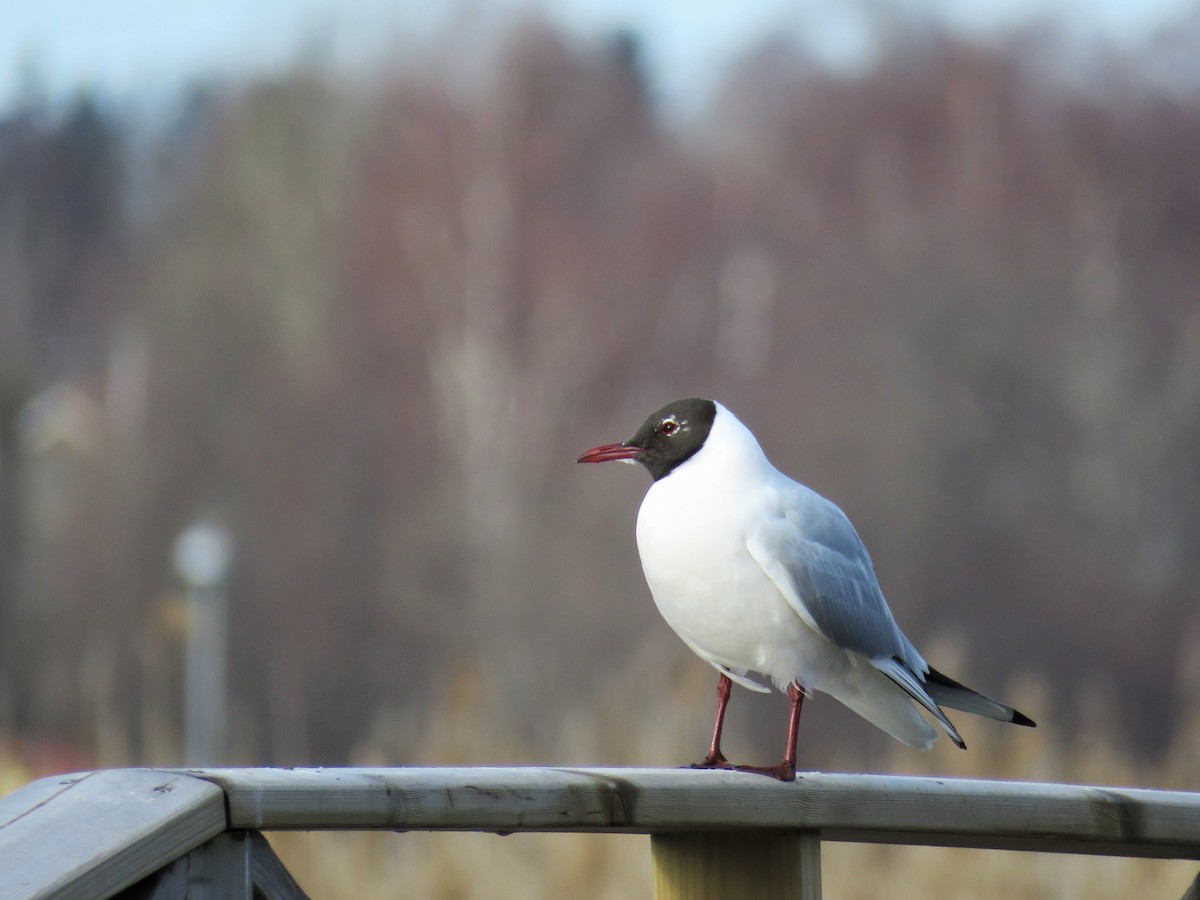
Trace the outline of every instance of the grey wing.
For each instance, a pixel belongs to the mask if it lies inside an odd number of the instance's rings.
[[[775,515],[760,523],[747,537],[747,550],[803,620],[837,646],[874,660],[899,659],[921,676],[929,669],[923,658],[898,628],[880,590],[868,552],[847,518],[837,506],[798,484],[783,497]]]

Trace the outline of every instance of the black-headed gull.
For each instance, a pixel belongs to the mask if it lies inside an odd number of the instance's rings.
[[[628,441],[589,449],[577,462],[630,461],[644,465],[654,480],[639,509],[636,534],[643,571],[660,613],[685,643],[719,671],[717,717],[709,753],[697,768],[737,768],[791,781],[795,775],[797,731],[803,699],[808,691],[824,691],[905,744],[927,751],[940,734],[918,710],[928,711],[960,749],[966,746],[942,706],[1031,727],[1036,723],[1014,709],[974,691],[933,669],[897,626],[882,593],[867,550],[847,517],[835,504],[780,472],[769,462],[752,433],[725,407],[709,399],[689,398],[671,403],[651,415]],[[731,766],[719,749],[731,680],[755,691],[770,691],[755,675],[769,681],[792,699],[784,763],[771,767]]]

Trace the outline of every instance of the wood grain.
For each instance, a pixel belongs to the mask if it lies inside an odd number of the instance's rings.
[[[1151,857],[1200,859],[1200,794],[1111,787],[869,775],[802,773],[790,784],[737,772],[661,769],[527,768],[411,768],[111,770],[38,780],[0,802],[0,898],[105,898],[178,859],[226,830],[339,829],[632,832],[653,834],[656,877],[661,897],[706,897],[704,884],[718,884],[718,896],[819,896],[821,840],[862,841]],[[735,893],[725,882],[745,885],[746,894]],[[235,837],[222,843],[227,858]],[[214,866],[231,868],[212,855]],[[202,853],[186,863],[199,866]]]
[[[820,840],[813,832],[736,831],[661,833],[651,836],[654,900],[776,900],[783,897],[798,900],[817,900],[821,897]]]
[[[645,833],[754,829],[819,831],[821,839],[1200,859],[1200,794],[1127,788],[895,776],[801,773],[791,785],[736,772],[677,769],[563,768],[346,768],[342,769],[209,769],[181,771],[217,783],[227,794],[232,827],[254,829],[350,829],[522,831],[613,831]]]
[[[226,829],[226,821],[223,792],[211,782],[167,771],[127,769],[41,779],[6,797],[0,804],[0,900],[48,897],[87,900],[109,896],[152,872]]]

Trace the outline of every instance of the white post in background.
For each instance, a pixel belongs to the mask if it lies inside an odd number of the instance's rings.
[[[174,545],[174,561],[177,572],[187,587],[187,631],[185,709],[185,761],[188,766],[218,765],[225,761],[227,709],[226,678],[228,630],[228,577],[234,554],[233,538],[226,526],[211,520],[197,520],[183,530]]]

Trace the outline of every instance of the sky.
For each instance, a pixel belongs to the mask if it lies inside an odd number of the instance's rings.
[[[531,9],[540,10],[571,32],[587,38],[620,27],[632,27],[641,38],[651,78],[667,102],[687,104],[711,85],[725,64],[768,35],[782,35],[803,42],[835,64],[853,64],[866,54],[867,41],[858,9],[882,5],[917,11],[973,33],[1009,28],[1047,16],[1084,37],[1126,43],[1141,41],[1192,6],[1189,0],[892,0],[888,3],[818,2],[814,0],[744,0],[720,3],[697,0],[410,0],[176,0],[42,0],[33,3],[5,0],[0,33],[0,110],[30,87],[54,97],[66,97],[86,86],[122,100],[200,79],[277,71],[314,48],[337,63],[370,63],[431,39],[457,22],[486,30]]]

